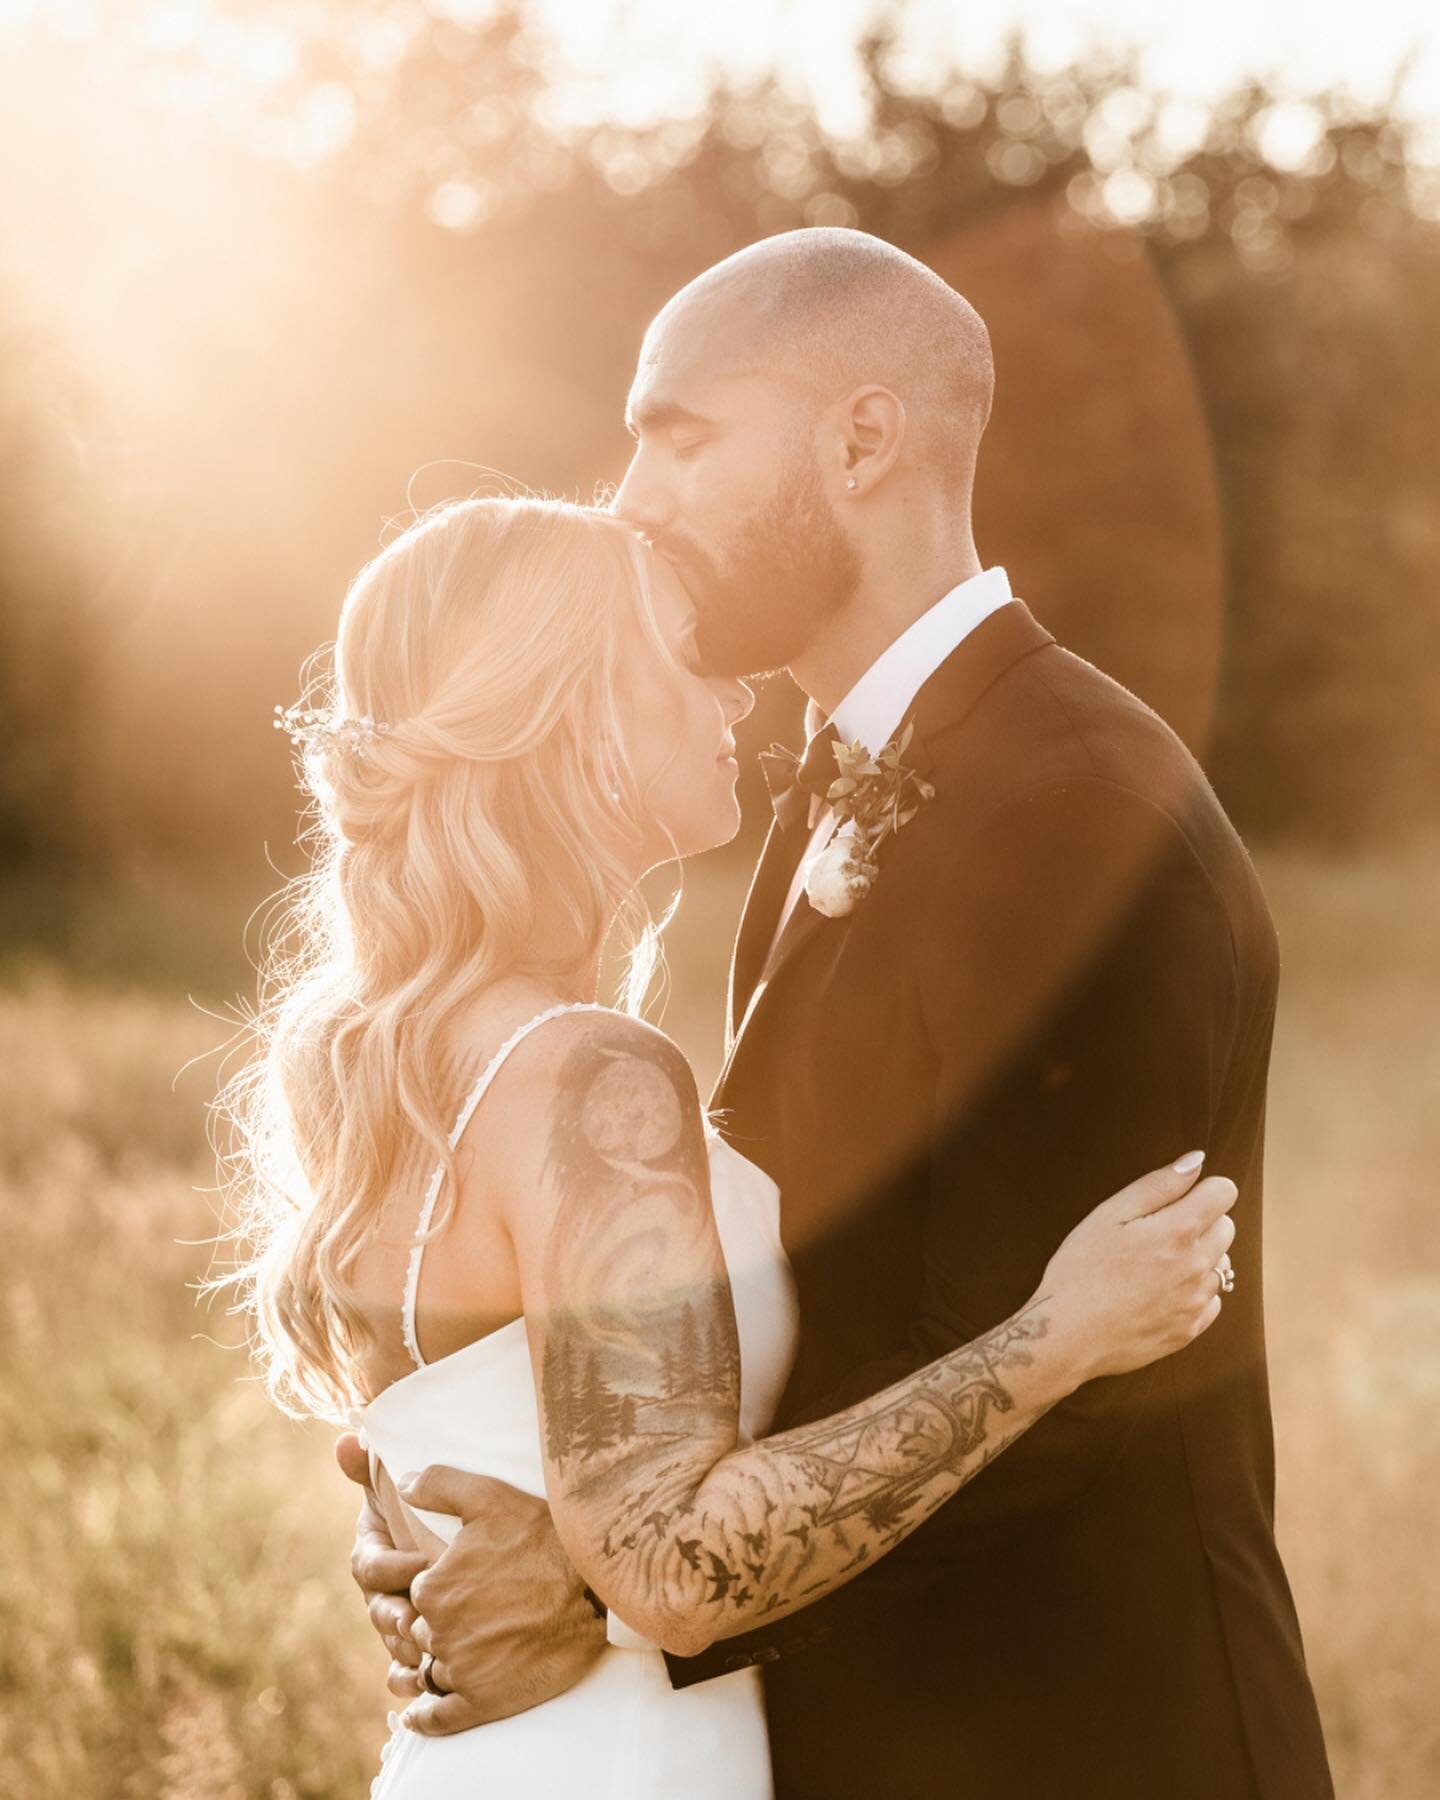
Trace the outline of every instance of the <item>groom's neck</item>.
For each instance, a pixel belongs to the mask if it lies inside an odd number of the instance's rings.
[[[904,539],[905,518],[895,521],[903,530],[877,530],[861,544],[862,568],[853,596],[791,664],[789,673],[824,716],[828,717],[890,644],[956,585],[982,572],[968,516],[938,520],[935,529]]]

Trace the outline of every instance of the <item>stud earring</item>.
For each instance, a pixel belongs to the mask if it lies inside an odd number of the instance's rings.
[[[846,485],[848,490],[855,491],[858,486],[858,482],[856,478],[852,476],[847,479]]]

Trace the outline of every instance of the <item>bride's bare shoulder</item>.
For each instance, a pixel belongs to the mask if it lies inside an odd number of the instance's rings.
[[[612,1010],[591,1008],[558,1012],[519,1044],[496,1077],[496,1100],[503,1106],[506,1128],[499,1148],[511,1191],[528,1189],[554,1167],[556,1157],[582,1144],[613,1162],[644,1162],[669,1152],[682,1140],[703,1136],[703,1116],[692,1069],[674,1041],[649,1023]]]
[[[694,1076],[685,1057],[673,1040],[649,1022],[606,1008],[576,1008],[557,1013],[527,1037],[505,1064],[512,1093],[547,1111],[557,1104],[582,1093],[594,1102],[619,1103],[621,1095],[632,1095],[632,1103],[648,1093],[668,1089],[682,1097],[695,1092]]]
[[[456,1061],[482,1065],[515,1038],[522,1038],[505,1057],[505,1070],[542,1070],[564,1056],[579,1040],[602,1041],[621,1051],[628,1047],[637,1053],[684,1055],[668,1036],[647,1021],[600,1004],[574,1002],[541,983],[516,979],[496,984],[464,1001],[450,1013],[445,1032],[449,1053]]]

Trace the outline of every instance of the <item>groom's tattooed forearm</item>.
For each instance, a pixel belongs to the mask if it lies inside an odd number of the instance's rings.
[[[733,1311],[710,1210],[704,1127],[689,1067],[666,1039],[613,1025],[590,1031],[565,1063],[554,1106],[546,1172],[556,1205],[545,1260],[540,1389],[556,1516],[593,1558],[592,1579],[612,1608],[675,1647],[693,1648],[798,1608],[850,1578],[908,1535],[1061,1396],[1035,1371],[1034,1346],[1047,1332],[1044,1299],[952,1355],[832,1417],[736,1450],[740,1363]]]

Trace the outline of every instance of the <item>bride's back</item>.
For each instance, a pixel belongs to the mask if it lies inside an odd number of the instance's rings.
[[[453,1219],[420,1262],[419,1363],[409,1363],[364,1407],[351,1411],[394,1542],[434,1553],[461,1529],[456,1514],[415,1509],[399,1498],[390,1476],[438,1464],[495,1480],[539,1498],[546,1494],[544,1438],[527,1330],[521,1317],[485,1319],[504,1285],[485,1263],[503,1196],[523,1200],[543,1180],[558,1073],[593,1031],[598,1011],[608,1042],[654,1029],[586,1004],[547,1004],[532,989],[526,1004],[476,1014],[456,1046],[474,1072],[456,1124],[477,1127]],[[431,1738],[394,1724],[373,1800],[458,1800],[484,1790],[521,1800],[588,1792],[628,1800],[769,1795],[771,1791],[763,1705],[755,1666],[682,1690],[672,1690],[660,1650],[612,1615],[607,1646],[579,1683],[543,1704],[472,1731]],[[713,1216],[732,1296],[739,1355],[738,1437],[744,1443],[766,1431],[793,1358],[797,1325],[793,1290],[779,1237],[779,1195],[773,1180],[714,1134],[704,1142]],[[401,1289],[401,1316],[408,1316],[408,1290],[399,1257],[386,1268],[378,1257],[366,1267]]]
[[[456,1150],[456,1178],[447,1219],[420,1259],[414,1305],[415,1340],[425,1362],[437,1361],[520,1317],[521,1295],[513,1248],[501,1220],[504,1146],[542,1126],[533,1085],[515,1077],[509,1058],[497,1070],[473,1119],[468,1121]],[[390,1189],[354,1267],[354,1288],[374,1338],[360,1365],[366,1393],[372,1396],[416,1367],[404,1333],[404,1301],[415,1237],[438,1166],[433,1148],[409,1133]],[[455,1017],[446,1033],[445,1090],[433,1097],[441,1114],[453,1122],[517,1029],[562,1003],[555,992],[522,977],[509,977],[492,985]]]

